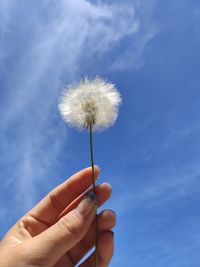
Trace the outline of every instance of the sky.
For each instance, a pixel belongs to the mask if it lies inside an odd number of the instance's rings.
[[[98,75],[115,84],[122,96],[123,100],[116,124],[108,130],[94,134],[94,149],[95,163],[101,167],[99,182],[109,182],[113,188],[112,197],[104,207],[114,209],[117,214],[117,225],[115,229],[115,253],[110,267],[199,267],[200,257],[200,121],[200,27],[200,0],[126,0],[101,0],[97,1],[81,0],[45,0],[41,1],[29,0],[0,0],[0,172],[0,237],[1,239],[11,226],[51,190],[75,172],[90,165],[88,132],[79,132],[65,125],[58,112],[58,101],[64,87],[85,77],[94,78]]]

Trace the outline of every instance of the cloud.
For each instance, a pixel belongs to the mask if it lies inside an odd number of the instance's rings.
[[[143,53],[146,47],[159,31],[159,28],[152,17],[153,17],[153,13],[155,8],[156,2],[155,0],[146,1],[146,0],[140,1],[129,1],[129,5],[132,5],[134,8],[134,22],[131,18],[128,24],[135,24],[135,31],[130,34],[123,42],[123,49],[117,54],[112,63],[110,67],[111,71],[131,71],[139,68],[145,64],[145,58],[143,57]],[[132,17],[133,19],[133,14]]]
[[[58,157],[66,137],[66,133],[61,125],[57,122],[57,103],[60,90],[64,84],[77,79],[80,75],[82,63],[88,61],[94,64],[94,57],[109,58],[109,53],[115,50],[119,52],[119,44],[128,38],[134,39],[132,47],[138,47],[133,57],[137,59],[138,50],[140,55],[146,44],[153,36],[152,28],[148,29],[148,25],[143,25],[144,20],[139,15],[140,6],[137,1],[120,1],[108,3],[99,2],[95,3],[84,0],[69,0],[53,1],[47,0],[40,2],[22,0],[18,6],[14,1],[0,1],[1,24],[0,28],[2,40],[0,47],[2,61],[0,65],[0,69],[3,77],[2,82],[4,99],[1,103],[2,118],[0,123],[1,131],[1,146],[3,157],[0,163],[4,166],[12,166],[14,174],[7,168],[5,172],[4,186],[7,187],[12,183],[17,194],[16,198],[18,203],[22,197],[26,200],[20,210],[26,210],[34,204],[37,192],[36,186],[39,181],[44,183],[48,176],[52,174],[53,167],[57,164]],[[125,69],[132,63],[128,63],[129,52],[124,51],[121,56],[117,56],[110,69]],[[149,10],[146,17],[150,16]]]
[[[183,207],[194,200],[199,198],[198,186],[200,174],[199,161],[189,162],[184,168],[183,166],[159,167],[156,169],[150,171],[146,170],[145,177],[142,177],[136,172],[133,177],[129,178],[129,175],[126,176],[118,174],[112,175],[118,179],[112,182],[115,192],[120,192],[113,196],[110,204],[123,218],[127,213],[136,214],[142,212],[145,214],[158,214],[162,217],[162,210],[165,210],[165,214],[172,211],[172,206],[176,207],[178,202],[179,208]],[[126,180],[126,184],[118,182]],[[127,190],[127,188],[131,188],[131,190]]]
[[[116,232],[116,251],[113,263],[123,262],[124,258],[128,259],[125,265],[130,266],[134,265],[138,266],[198,266],[199,256],[197,258],[200,241],[197,234],[199,227],[198,205],[199,199],[199,179],[200,175],[199,162],[200,161],[196,160],[180,167],[174,166],[174,168],[167,166],[165,168],[157,165],[157,168],[150,171],[145,170],[145,177],[132,168],[134,174],[125,175],[115,174],[112,182],[114,190],[114,194],[110,202],[109,206],[116,211],[118,220]],[[127,240],[132,240],[127,243]]]
[[[13,4],[13,1],[11,0],[1,0],[0,3],[0,29],[1,31],[5,31],[7,30],[7,26],[10,20],[11,12]]]

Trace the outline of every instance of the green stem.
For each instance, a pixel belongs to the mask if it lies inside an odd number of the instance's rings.
[[[96,198],[96,193],[95,180],[94,163],[93,149],[93,145],[92,130],[92,125],[90,124],[90,153],[91,159],[92,175],[92,179],[93,191],[95,195]],[[97,212],[96,210],[95,223],[95,253],[94,251],[95,255],[95,267],[98,267],[98,227],[97,216]]]

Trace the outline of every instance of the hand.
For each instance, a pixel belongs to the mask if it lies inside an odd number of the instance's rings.
[[[1,267],[68,267],[75,266],[87,253],[94,246],[95,238],[95,226],[96,202],[93,198],[92,194],[87,194],[88,189],[91,185],[91,168],[86,168],[71,177],[52,191],[38,204],[15,224],[9,231],[0,243],[0,251]],[[107,267],[113,255],[113,234],[111,230],[115,224],[115,214],[109,210],[101,212],[98,216],[99,239],[98,244],[98,267]],[[111,186],[106,183],[96,186],[98,204],[101,205],[111,196]],[[94,266],[94,253],[78,266],[83,267]],[[95,177],[97,178],[99,174],[99,169],[95,166]]]

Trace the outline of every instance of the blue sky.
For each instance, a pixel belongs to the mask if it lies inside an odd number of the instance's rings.
[[[196,0],[170,0],[166,1],[150,0],[105,1],[67,0],[45,0],[41,1],[29,0],[0,0],[0,152],[1,187],[0,192],[0,238],[28,210],[53,188],[76,171],[89,165],[89,142],[87,133],[68,128],[59,116],[57,106],[60,93],[65,85],[78,80],[85,76],[92,78],[98,75],[116,84],[123,98],[123,102],[117,123],[107,131],[94,135],[95,160],[102,170],[99,182],[107,181],[113,185],[113,197],[105,207],[113,208],[118,213],[118,220],[115,232],[116,245],[114,258],[110,266],[143,267],[198,267],[200,260],[200,208],[200,142],[200,81],[199,77],[200,61],[200,2]]]

